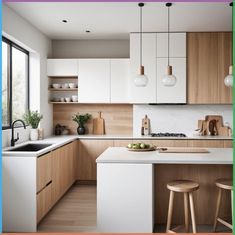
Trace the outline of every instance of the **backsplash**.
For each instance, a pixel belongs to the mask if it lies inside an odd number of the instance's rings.
[[[133,128],[132,124],[133,116],[133,110],[132,105],[126,104],[69,104],[63,105],[59,104],[57,105],[53,105],[53,124],[54,128],[57,123],[67,126],[70,130],[70,134],[77,134],[77,125],[72,119],[73,115],[78,112],[82,114],[88,113],[92,115],[92,118],[94,118],[98,117],[98,112],[102,112],[102,117],[105,121],[105,134],[117,134],[132,135]],[[87,134],[92,134],[93,125],[92,124],[92,120],[91,118],[86,125],[87,130]]]
[[[194,133],[194,131],[197,127],[199,119],[204,119],[206,115],[223,115],[223,122],[228,122],[233,129],[233,116],[232,105],[133,105],[133,135],[139,136],[141,133],[141,121],[146,113],[150,119],[151,127],[151,132],[177,132],[184,133],[188,136],[192,136]]]

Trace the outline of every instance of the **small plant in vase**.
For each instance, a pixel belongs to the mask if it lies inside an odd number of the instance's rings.
[[[43,117],[38,111],[30,111],[29,109],[28,113],[26,113],[23,117],[23,118],[27,124],[31,126],[30,135],[30,140],[34,140],[32,141],[38,140],[38,126]]]
[[[78,126],[77,131],[78,135],[82,135],[85,134],[85,130],[86,132],[84,125],[91,117],[91,115],[87,113],[83,115],[81,115],[78,113],[76,114],[72,117],[72,120],[78,124]]]

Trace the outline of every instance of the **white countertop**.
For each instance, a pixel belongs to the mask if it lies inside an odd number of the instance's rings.
[[[32,157],[36,157],[51,151],[59,147],[75,140],[82,139],[118,139],[129,140],[133,139],[140,140],[162,140],[166,139],[183,140],[188,140],[192,139],[197,140],[232,140],[232,137],[214,136],[203,136],[181,137],[160,137],[142,136],[120,135],[69,135],[65,136],[55,136],[49,137],[43,140],[33,141],[28,141],[20,144],[16,144],[14,148],[16,148],[30,143],[45,144],[52,144],[52,145],[41,150],[36,152],[12,152],[7,150],[9,150],[13,148],[14,147],[8,147],[3,149],[2,152],[2,157],[10,156],[11,157],[25,156]]]
[[[206,148],[210,153],[159,153],[158,151],[140,152],[133,152],[129,151],[124,147],[110,147],[102,153],[96,160],[97,163],[120,163],[143,164],[233,164],[233,148]]]

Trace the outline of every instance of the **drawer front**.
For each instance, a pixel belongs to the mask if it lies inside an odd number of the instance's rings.
[[[52,205],[52,182],[48,182],[50,183],[42,190],[37,194],[37,222],[38,224],[41,220],[47,213],[50,209]]]
[[[37,192],[40,192],[52,179],[52,172],[51,155],[53,154],[49,153],[37,158]]]

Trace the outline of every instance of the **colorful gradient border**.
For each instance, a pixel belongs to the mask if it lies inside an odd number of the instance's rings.
[[[86,0],[88,1],[80,0],[66,0],[68,1],[62,0],[11,0],[0,0],[1,1],[0,8],[0,29],[2,33],[2,4],[6,2],[140,2],[140,0],[127,0],[129,1],[121,0],[117,1],[113,0]],[[0,153],[0,233],[2,233],[2,150]],[[227,3],[232,2],[229,0],[200,0],[194,1],[182,0],[176,1],[178,0],[172,0],[169,2],[191,2],[217,3],[221,2],[222,3]],[[234,46],[235,44],[235,25],[234,8],[233,11],[233,20],[232,18],[233,26],[233,44]],[[2,123],[2,97],[1,95],[0,102],[0,123]],[[157,0],[147,0],[143,2],[168,2],[170,1],[168,0],[159,1]],[[0,149],[2,149],[2,130],[0,133]],[[235,61],[235,47],[233,46],[233,61]],[[234,180],[235,178],[235,167],[233,163],[233,178]],[[233,161],[234,163],[235,157],[235,150],[233,147]],[[233,118],[233,129],[234,131],[235,123],[235,118]],[[235,234],[235,225],[233,222],[233,234]],[[2,55],[2,44],[0,44],[0,48],[1,54]],[[234,117],[235,109],[234,104],[233,106],[233,115]],[[0,82],[0,90],[2,90],[2,82]],[[235,211],[235,203],[233,203],[233,211]],[[2,66],[0,66],[0,72],[2,75]],[[235,94],[235,85],[233,88],[233,94]],[[2,65],[2,56],[1,55],[0,61]],[[235,100],[235,96],[233,96],[233,104]],[[235,142],[233,138],[233,146],[235,146]],[[233,179],[233,187],[235,186],[235,183]],[[47,233],[43,233],[43,235],[49,234]],[[59,233],[62,234],[69,234],[67,233]],[[233,3],[235,3],[235,0],[233,0]],[[27,235],[31,234],[27,233]],[[233,201],[235,202],[234,198]],[[2,76],[1,79],[2,81]],[[233,221],[234,223],[234,218]],[[25,233],[20,233],[23,234]],[[36,233],[39,234],[41,233]],[[75,234],[77,233],[72,233]],[[212,234],[214,233],[209,233]]]

